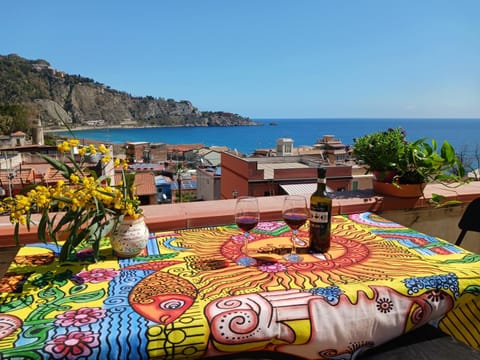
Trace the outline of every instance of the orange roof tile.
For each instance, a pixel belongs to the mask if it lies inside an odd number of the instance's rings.
[[[176,151],[183,152],[191,150],[203,148],[205,146],[202,144],[168,144],[167,147],[167,151]]]
[[[23,168],[21,169],[17,169],[13,172],[14,176],[11,180],[12,185],[13,184],[28,183],[33,183],[34,179],[34,170],[30,168]],[[9,182],[9,174],[11,171],[4,169],[0,169],[0,183],[3,184],[8,184]]]
[[[61,180],[65,180],[65,179],[61,173],[56,169],[51,167],[49,167],[46,171],[44,177],[44,181],[47,183],[54,182],[56,183]]]
[[[11,136],[26,136],[26,133],[25,133],[21,131],[17,131],[13,133],[12,132]]]
[[[135,180],[135,184],[137,188],[137,195],[141,196],[144,195],[149,195],[156,194],[157,190],[155,184],[155,175],[151,172],[140,172],[136,173]],[[121,173],[115,173],[115,184],[119,184],[121,180]]]

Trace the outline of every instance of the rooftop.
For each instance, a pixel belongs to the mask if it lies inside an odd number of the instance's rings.
[[[309,168],[309,166],[305,164],[297,162],[270,162],[266,163],[258,163],[258,170],[264,170],[264,179],[274,179],[274,173],[275,169],[292,169],[297,168],[295,169],[304,168]]]

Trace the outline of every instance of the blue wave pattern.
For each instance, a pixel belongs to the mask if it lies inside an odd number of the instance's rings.
[[[109,285],[108,296],[105,301],[103,307],[106,311],[106,317],[102,320],[100,335],[100,342],[106,342],[117,341],[118,337],[115,334],[119,332],[126,332],[130,334],[127,343],[119,343],[111,344],[107,347],[109,350],[109,354],[101,353],[96,354],[98,359],[116,359],[120,360],[145,359],[149,357],[147,349],[148,339],[144,332],[148,331],[149,321],[133,310],[128,301],[128,295],[137,283],[152,273],[154,270],[125,270],[129,266],[140,264],[145,261],[139,261],[134,258],[119,259],[121,268],[120,275],[112,279]],[[160,255],[157,242],[150,241],[148,244],[148,251],[150,255]]]
[[[344,292],[337,286],[328,286],[330,287],[314,288],[309,290],[309,292],[315,295],[322,296],[326,301],[332,305],[336,305],[339,301],[340,297]]]
[[[408,294],[413,295],[417,293],[422,290],[450,290],[454,295],[456,299],[460,296],[458,280],[457,276],[453,273],[448,273],[450,274],[444,275],[421,277],[409,278],[402,281],[408,289]]]
[[[430,235],[415,232],[414,237],[412,236],[412,232],[407,229],[403,230],[372,230],[372,233],[376,234],[389,241],[395,241],[404,246],[424,256],[431,256],[441,254],[460,254],[465,252],[465,250],[447,242]]]

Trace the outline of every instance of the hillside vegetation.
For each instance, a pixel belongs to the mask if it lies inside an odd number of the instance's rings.
[[[0,57],[0,110],[4,107],[21,106],[29,115],[30,119],[40,118],[44,127],[48,129],[63,128],[65,123],[73,128],[80,127],[109,126],[129,126],[133,127],[152,126],[221,126],[258,125],[251,119],[227,112],[201,112],[187,100],[178,101],[148,96],[144,97],[134,97],[125,92],[118,91],[87,77],[69,74],[54,68],[45,60],[29,60],[14,54]],[[10,126],[4,121],[12,121],[12,117],[7,118],[5,114],[0,113],[0,130],[4,133],[14,130],[23,130],[16,124]]]

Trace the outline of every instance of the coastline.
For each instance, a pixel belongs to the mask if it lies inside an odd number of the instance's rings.
[[[61,129],[47,128],[43,129],[44,133],[53,133],[75,131],[91,131],[113,129],[131,129],[154,128],[206,128],[229,127],[249,127],[264,126],[264,124],[259,122],[254,123],[249,125],[245,124],[215,126],[201,125],[159,125],[151,126],[145,125],[141,126],[135,125],[120,125],[98,126],[80,126],[73,128],[68,129],[68,128]]]
[[[151,128],[166,128],[170,127],[175,128],[186,127],[190,127],[188,126],[135,126],[127,125],[129,126],[121,125],[113,125],[109,126],[81,126],[73,128],[67,129],[69,128],[59,129],[45,129],[44,127],[44,133],[53,133],[75,131],[87,131],[91,130],[93,131],[97,130],[116,129],[128,129]]]
[[[443,119],[382,120],[332,119],[328,121],[324,119],[283,119],[276,121],[278,126],[267,126],[273,120],[258,119],[264,126],[257,127],[245,126],[187,126],[151,126],[137,127],[130,124],[115,125],[110,127],[100,126],[84,126],[72,128],[73,136],[69,134],[67,128],[59,126],[45,130],[53,136],[89,139],[111,143],[122,144],[129,142],[147,141],[153,143],[181,144],[194,143],[201,143],[207,146],[226,146],[231,149],[235,149],[244,154],[251,154],[257,149],[275,148],[276,141],[281,138],[291,138],[294,142],[294,147],[315,145],[326,134],[332,134],[344,144],[352,144],[353,139],[366,133],[388,128],[402,127],[411,139],[417,139],[421,138],[434,139],[441,143],[446,139],[455,149],[471,156],[475,155],[475,146],[480,147],[480,128],[478,124],[480,119],[467,119],[459,121],[454,121]]]

